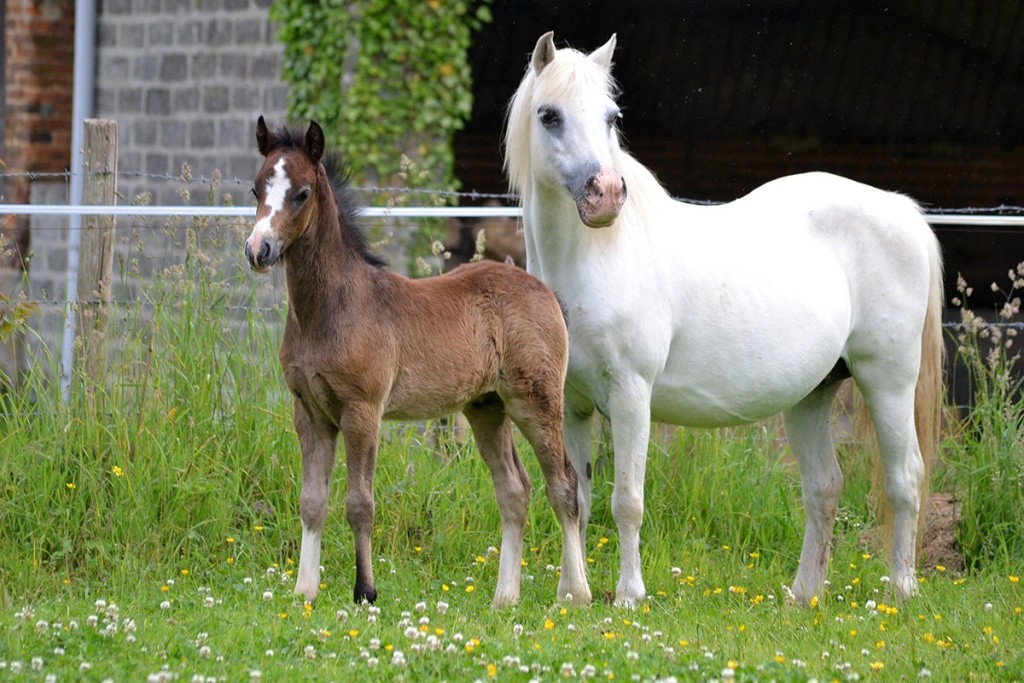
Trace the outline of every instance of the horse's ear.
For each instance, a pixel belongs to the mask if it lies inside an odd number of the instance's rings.
[[[262,114],[258,119],[256,129],[256,139],[259,152],[265,157],[271,149],[271,141],[272,135],[269,130]]]
[[[617,40],[616,34],[612,34],[609,40],[602,46],[588,55],[591,60],[604,68],[605,70],[610,72],[612,64],[612,59]]]
[[[551,62],[555,56],[556,49],[553,38],[553,31],[549,31],[541,36],[536,45],[531,58],[531,65],[535,74],[539,74],[547,64]]]
[[[305,141],[305,151],[314,162],[319,162],[323,154],[325,147],[324,133],[320,125],[315,120],[311,120],[310,124],[307,130]]]

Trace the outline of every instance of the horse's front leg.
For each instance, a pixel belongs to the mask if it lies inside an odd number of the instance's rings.
[[[586,532],[592,507],[592,467],[591,440],[593,425],[593,404],[566,386],[565,396],[566,400],[564,423],[565,444],[569,459],[577,473],[578,489],[580,542],[584,552],[586,547]]]
[[[353,595],[356,603],[366,602],[373,603],[377,597],[371,556],[371,538],[375,508],[373,488],[380,422],[380,411],[374,406],[367,404],[350,404],[345,407],[341,420],[341,428],[344,440],[348,479],[348,489],[346,497],[346,517],[354,536],[356,575]]]
[[[608,407],[613,436],[615,476],[611,501],[613,517],[618,528],[620,545],[620,577],[617,587],[615,604],[619,606],[633,607],[644,598],[646,593],[641,570],[639,547],[644,505],[644,483],[650,427],[650,409],[651,387],[644,378],[637,375],[620,379],[610,391]]]
[[[294,593],[303,595],[310,603],[316,598],[320,587],[320,564],[322,533],[328,508],[329,486],[334,463],[338,430],[332,426],[312,419],[302,403],[296,398],[293,409],[293,420],[299,440],[302,458],[302,486],[300,500],[300,512],[302,523],[302,537],[297,580]]]

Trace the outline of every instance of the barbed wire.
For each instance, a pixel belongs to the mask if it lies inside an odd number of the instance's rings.
[[[86,307],[108,306],[115,308],[143,308],[148,310],[167,309],[177,310],[187,307],[186,301],[176,300],[164,302],[157,302],[141,299],[113,299],[109,301],[94,299],[85,300],[79,299],[75,305]],[[279,304],[275,305],[254,304],[248,305],[239,303],[231,304],[220,304],[217,308],[228,311],[283,314],[289,305],[283,301]],[[54,309],[64,309],[68,304],[64,299],[36,299],[26,298],[25,302],[41,308]],[[984,327],[996,327],[1004,329],[1013,329],[1024,332],[1024,321],[994,320],[996,321],[984,321]],[[961,322],[955,321],[942,322],[943,329],[958,331],[971,328]],[[4,309],[0,304],[0,312]]]

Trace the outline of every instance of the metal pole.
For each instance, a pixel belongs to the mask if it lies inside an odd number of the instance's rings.
[[[84,120],[93,116],[94,96],[96,22],[96,9],[95,0],[77,0],[75,18],[75,48],[73,84],[71,170],[69,205],[78,206],[82,204],[84,182],[83,171]],[[79,259],[79,249],[82,219],[80,214],[73,214],[69,216],[66,314],[61,353],[61,394],[65,403],[69,402],[73,363],[75,329],[75,312]]]

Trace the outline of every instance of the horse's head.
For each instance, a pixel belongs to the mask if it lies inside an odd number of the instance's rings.
[[[311,122],[304,137],[286,129],[270,131],[261,115],[257,121],[256,136],[258,148],[264,159],[254,181],[253,192],[257,200],[257,210],[255,226],[244,247],[245,255],[254,271],[265,272],[276,263],[294,240],[300,236],[310,223],[316,202],[309,200],[316,195],[320,162],[324,150],[324,133],[316,121]]]
[[[506,166],[513,191],[525,192],[531,176],[538,185],[564,189],[575,203],[582,222],[592,228],[607,227],[614,222],[626,198],[626,184],[614,164],[619,150],[616,125],[621,113],[614,98],[615,85],[610,71],[616,40],[614,34],[604,46],[587,55],[571,49],[556,50],[552,32],[542,35],[532,54],[528,71],[510,105],[506,136]]]

